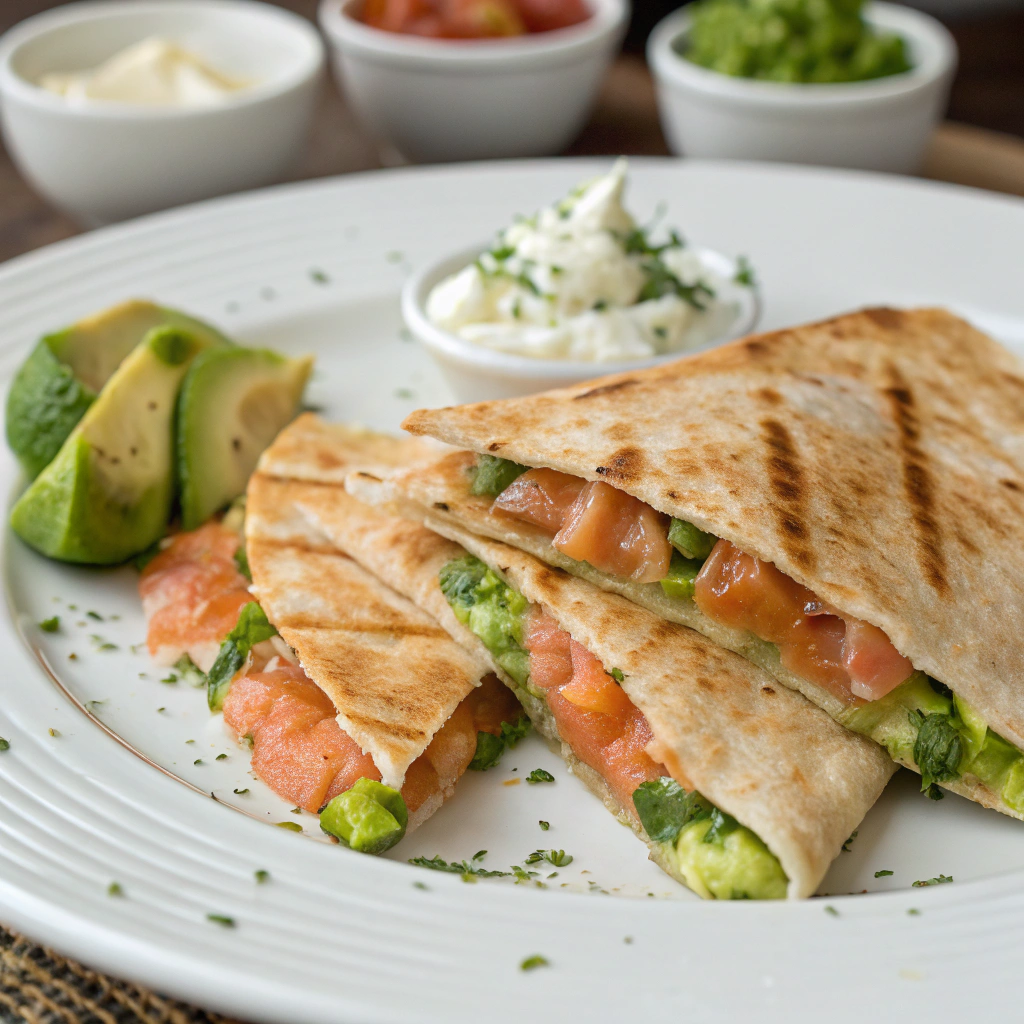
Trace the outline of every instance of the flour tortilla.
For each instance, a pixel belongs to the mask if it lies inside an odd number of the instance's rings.
[[[878,746],[843,729],[801,696],[776,684],[770,676],[687,628],[666,621],[629,602],[506,545],[430,519],[427,523],[482,559],[531,602],[543,605],[556,621],[605,665],[623,671],[622,689],[646,717],[657,743],[688,789],[695,789],[756,833],[778,858],[789,879],[788,896],[796,898],[812,895],[843,844],[884,789],[896,767]],[[603,800],[628,821],[605,786]]]
[[[456,644],[436,620],[345,554],[304,515],[297,498],[306,491],[329,491],[344,506],[358,506],[336,483],[325,485],[274,477],[261,469],[251,479],[247,494],[246,549],[253,580],[252,591],[269,618],[296,653],[307,674],[334,702],[340,727],[372,757],[386,784],[400,789],[410,764],[425,751],[434,735],[490,669],[485,659]],[[317,462],[309,458],[309,446],[295,444],[297,435],[310,435],[311,422],[305,417],[285,431],[260,462],[280,473],[293,464],[283,454],[294,449],[298,454],[296,472],[314,476]],[[365,466],[366,432],[350,434],[339,428],[331,430],[331,458],[323,463],[323,475],[330,477],[347,458]],[[391,462],[374,457],[373,466],[397,465],[404,453],[400,443],[391,452]],[[439,546],[449,543],[430,535]]]
[[[418,524],[367,506],[330,485],[262,477],[249,488],[261,508],[290,508],[316,537],[323,538],[430,613],[475,659],[480,658],[515,690],[539,728],[550,739],[558,739],[545,705],[499,670],[477,637],[455,618],[437,584],[440,567],[468,549],[505,572],[513,584],[531,599],[547,606],[564,627],[602,659],[626,672],[625,690],[648,717],[657,739],[666,744],[693,787],[755,831],[780,859],[793,897],[811,895],[846,839],[881,792],[895,766],[875,745],[845,732],[799,696],[774,686],[766,675],[686,629],[669,624],[631,604],[566,575],[554,572],[521,552],[462,533],[453,535],[465,548]],[[619,806],[599,775],[582,763],[564,743],[561,749],[571,767],[620,818],[646,839],[635,819]],[[366,486],[382,488],[381,477],[360,469],[359,476]],[[346,462],[343,435],[338,435],[334,456]],[[287,471],[285,464],[275,462],[278,473]]]
[[[843,612],[879,626],[914,665],[961,694],[995,731],[1024,748],[1024,501],[1024,369],[996,342],[944,310],[871,309],[804,327],[755,336],[666,365],[535,396],[412,414],[405,427],[460,447],[611,483],[670,515],[684,519],[773,564]],[[710,622],[690,602],[668,601],[657,586],[626,583],[558,555],[543,532],[486,513],[486,500],[468,497],[455,455],[433,473],[411,471],[394,489],[425,511],[523,548],[675,621],[684,622],[765,667],[836,716],[843,706],[825,691],[782,669],[772,648]],[[1009,813],[998,796],[971,779],[945,787]]]

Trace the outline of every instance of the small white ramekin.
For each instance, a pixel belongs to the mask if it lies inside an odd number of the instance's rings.
[[[67,4],[25,20],[0,38],[0,98],[5,145],[24,176],[48,200],[88,226],[105,223],[220,194],[261,186],[279,179],[303,152],[311,124],[324,62],[323,45],[315,28],[302,18],[268,4],[245,0],[111,0]],[[83,70],[95,66],[122,49],[149,36],[166,36],[204,57],[214,68],[257,83],[215,106],[182,108],[106,103],[76,105],[35,85],[46,72]]]
[[[363,24],[356,16],[362,0],[320,0],[319,21],[329,43],[335,76],[347,102],[377,141],[392,147],[405,159],[418,162],[546,156],[560,153],[580,131],[589,113],[608,66],[623,39],[629,14],[629,0],[588,0],[594,14],[586,22],[565,29],[507,39],[453,41],[429,39],[383,31]]]
[[[861,82],[829,84],[783,83],[737,78],[690,63],[676,49],[689,30],[691,17],[684,8],[668,16],[654,29],[646,53],[656,79],[661,122],[672,152],[689,157],[763,160],[845,167],[908,174],[919,170],[929,140],[944,111],[957,62],[956,44],[947,30],[932,17],[909,8],[886,3],[872,3],[867,9],[867,20],[878,29],[895,33],[905,38],[914,68],[903,74]]]
[[[632,371],[682,358],[689,352],[676,352],[644,359],[618,362],[538,359],[500,352],[472,343],[435,325],[426,314],[427,298],[435,285],[472,262],[488,246],[478,245],[423,268],[409,277],[402,291],[401,308],[406,327],[431,355],[460,403],[515,397],[570,385],[614,373]],[[702,348],[708,348],[752,332],[761,316],[761,299],[757,288],[736,288],[739,316],[728,331]],[[713,250],[698,247],[697,251],[705,263],[726,279],[733,277],[738,269],[736,261]]]

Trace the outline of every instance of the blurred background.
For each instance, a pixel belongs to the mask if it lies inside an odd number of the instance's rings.
[[[1010,191],[1020,191],[1024,176],[1024,149],[1018,140],[1024,139],[1024,0],[912,0],[910,4],[939,18],[949,28],[959,49],[959,65],[950,98],[947,123],[936,138],[924,169],[925,175]],[[634,0],[632,17],[622,51],[610,68],[585,127],[565,152],[572,155],[619,154],[667,155],[669,150],[659,122],[654,85],[644,57],[645,42],[656,22],[681,5],[675,0]],[[304,152],[295,155],[291,180],[373,169],[388,161],[388,155],[366,133],[345,102],[334,80],[327,80],[321,90],[312,133]],[[19,175],[6,150],[0,151],[0,261],[78,232],[81,226],[49,205]],[[28,17],[58,5],[42,0],[1,0],[0,33]],[[316,24],[317,0],[278,0],[279,5]]]

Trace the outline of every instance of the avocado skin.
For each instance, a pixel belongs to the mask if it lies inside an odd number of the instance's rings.
[[[131,300],[89,317],[69,327],[42,337],[16,373],[8,395],[5,418],[7,441],[31,481],[55,458],[66,439],[97,397],[95,389],[102,387],[131,350],[153,328],[165,325],[180,327],[206,338],[212,344],[227,346],[232,343],[215,328],[178,311],[143,300]]]
[[[118,564],[163,534],[169,513],[171,498],[171,479],[156,483],[137,495],[131,504],[119,503],[103,485],[103,472],[101,457],[88,442],[80,436],[67,440],[48,474],[40,477],[15,505],[10,518],[12,528],[25,542],[48,557],[64,561],[87,564]],[[150,537],[141,547],[135,537]]]
[[[215,342],[210,336],[166,325],[152,329],[121,364],[72,432],[53,461],[36,478],[14,506],[10,520],[15,533],[42,554],[63,561],[103,565],[119,563],[147,548],[164,534],[170,515],[174,488],[172,432],[175,396],[192,357]],[[182,358],[170,366],[165,357],[171,351]]]
[[[49,337],[40,340],[14,376],[6,408],[6,435],[9,446],[17,457],[29,478],[34,479],[55,457],[64,441],[95,399],[96,394],[76,379],[70,368],[59,361],[52,351]]]

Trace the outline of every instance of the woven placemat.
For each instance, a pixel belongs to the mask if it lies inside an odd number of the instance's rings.
[[[158,995],[143,988],[102,975],[8,930],[0,928],[0,1020],[6,1024],[157,1024],[239,1024],[228,1019]]]

